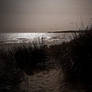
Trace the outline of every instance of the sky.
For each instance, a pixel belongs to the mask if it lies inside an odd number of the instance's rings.
[[[74,30],[87,25],[91,23],[92,23],[92,0],[0,0],[0,32],[38,32],[59,31]]]

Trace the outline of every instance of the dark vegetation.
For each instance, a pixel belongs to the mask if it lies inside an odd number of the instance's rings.
[[[48,54],[47,54],[45,49],[47,48],[44,46],[40,46],[38,47],[34,45],[34,47],[28,46],[30,47],[25,47],[24,45],[21,47],[15,48],[15,51],[12,51],[15,53],[13,54],[15,59],[18,66],[19,68],[20,66],[20,70],[21,69],[29,75],[32,75],[36,69],[36,71],[44,70],[46,67],[46,62],[47,62],[49,57]]]
[[[18,87],[22,80],[23,81],[24,72],[29,75],[31,75],[41,71],[48,70],[54,66],[56,63],[56,67],[58,67],[62,69],[64,74],[64,82],[69,83],[69,86],[75,89],[85,89],[85,92],[92,92],[92,54],[92,28],[88,29],[85,29],[83,33],[79,33],[79,35],[76,35],[75,33],[74,39],[73,39],[69,42],[64,42],[58,45],[54,45],[49,47],[43,44],[44,43],[39,43],[39,45],[35,43],[31,44],[28,46],[26,46],[26,44],[21,45],[23,46],[14,47],[10,49],[7,51],[0,49],[0,92],[21,92]],[[54,62],[55,61],[57,62]]]
[[[60,47],[59,52],[60,52],[58,56],[58,60],[60,61],[60,64],[63,70],[65,76],[63,77],[65,77],[65,81],[69,83],[70,85],[71,83],[72,88],[78,89],[81,88],[79,89],[84,89],[86,90],[82,92],[91,92],[92,90],[92,28],[85,30],[84,33],[80,33],[80,34],[75,36],[74,39],[73,38],[70,42],[66,43],[62,43],[62,45]]]
[[[3,51],[5,50],[0,50],[0,92],[15,92],[19,91],[19,84],[23,79],[23,75],[22,71],[18,68],[14,59],[12,55],[12,54],[7,52],[7,53]]]

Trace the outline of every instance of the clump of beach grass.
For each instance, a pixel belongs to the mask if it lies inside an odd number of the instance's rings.
[[[13,54],[11,54],[7,52],[2,49],[0,49],[0,92],[18,92],[20,90],[19,87],[20,82],[23,81],[23,72],[19,69],[21,68],[18,68],[14,59],[12,55]]]
[[[88,92],[90,92],[87,90],[92,90],[91,88],[92,86],[92,73],[91,75],[92,69],[92,28],[88,28],[84,30],[81,30],[85,32],[82,32],[75,36],[74,39],[73,38],[70,42],[66,42],[62,43],[59,47],[58,45],[59,50],[56,52],[59,52],[58,56],[57,54],[58,59],[60,62],[61,67],[63,71],[65,79],[65,82],[69,83],[69,85],[72,85],[72,88],[77,88],[77,90],[79,86],[80,87],[79,90],[81,87],[81,90],[83,86],[87,91]]]

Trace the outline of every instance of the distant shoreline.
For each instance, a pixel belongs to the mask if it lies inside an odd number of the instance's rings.
[[[48,32],[49,33],[84,33],[85,31],[84,30],[76,31],[71,30],[69,31],[60,31]]]

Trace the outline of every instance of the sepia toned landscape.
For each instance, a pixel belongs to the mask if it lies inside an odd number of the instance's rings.
[[[0,0],[0,92],[92,92],[92,37],[92,0]]]

